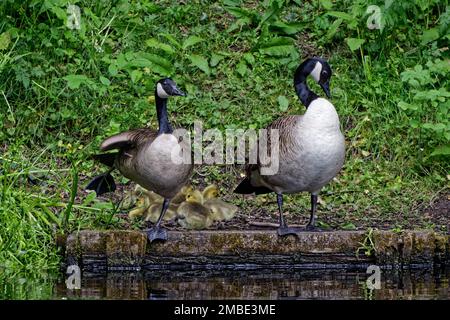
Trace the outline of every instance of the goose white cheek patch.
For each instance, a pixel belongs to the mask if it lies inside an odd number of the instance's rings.
[[[165,91],[160,83],[158,83],[157,86],[157,95],[161,98],[168,98],[169,96],[166,91]]]
[[[313,78],[316,82],[319,82],[320,78],[320,76],[322,69],[322,64],[319,62],[317,62],[314,68],[310,73]]]

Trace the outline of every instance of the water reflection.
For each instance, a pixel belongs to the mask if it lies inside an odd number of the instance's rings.
[[[185,300],[206,299],[446,299],[450,298],[448,270],[439,272],[425,271],[382,271],[380,290],[367,290],[366,280],[368,276],[365,272],[351,272],[343,270],[257,270],[251,271],[192,272],[162,272],[110,273],[106,276],[83,275],[81,290],[67,290],[64,282],[60,281],[56,286],[55,298],[96,299],[181,299]]]

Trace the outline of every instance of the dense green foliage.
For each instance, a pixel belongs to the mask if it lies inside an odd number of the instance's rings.
[[[337,181],[324,189],[319,217],[323,226],[350,229],[387,223],[392,227],[445,228],[419,215],[418,206],[429,201],[448,186],[450,142],[448,42],[449,38],[450,8],[447,1],[430,0],[410,1],[329,0],[313,1],[290,0],[251,1],[225,0],[214,3],[207,1],[139,1],[127,0],[105,1],[69,1],[81,8],[80,29],[67,27],[75,22],[67,10],[67,0],[23,1],[5,0],[0,5],[0,269],[56,268],[59,262],[54,243],[55,234],[89,226],[106,228],[124,225],[125,221],[115,215],[115,204],[78,192],[96,167],[89,158],[104,137],[133,127],[156,126],[156,113],[153,106],[154,83],[161,77],[170,76],[189,93],[187,98],[172,100],[168,109],[175,125],[191,127],[194,120],[202,119],[205,128],[261,128],[280,115],[302,113],[303,109],[292,89],[292,73],[303,58],[313,55],[326,56],[334,71],[331,86],[334,103],[340,115],[347,142],[347,162]],[[210,167],[199,169],[209,182],[226,181],[221,185],[228,194],[239,175]],[[287,207],[290,212],[308,209],[307,198],[296,195]],[[237,197],[233,200],[245,210],[260,203],[245,202]],[[367,25],[377,23],[372,16],[380,10],[379,29],[369,29]],[[267,204],[269,210],[275,211],[274,204]]]

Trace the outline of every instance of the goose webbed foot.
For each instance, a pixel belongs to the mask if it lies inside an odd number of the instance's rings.
[[[293,227],[289,227],[285,225],[284,226],[280,226],[277,230],[277,232],[278,236],[282,237],[284,236],[293,235],[298,236],[298,229]]]
[[[161,227],[153,227],[151,228],[146,230],[147,236],[150,242],[150,243],[156,241],[167,241],[168,237],[167,234],[167,230]]]

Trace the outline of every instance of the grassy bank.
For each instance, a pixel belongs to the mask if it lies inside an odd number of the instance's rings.
[[[216,2],[202,1],[104,1],[94,4],[90,1],[70,1],[81,9],[79,30],[67,10],[67,0],[1,2],[0,12],[0,269],[28,271],[58,268],[59,258],[55,243],[56,234],[83,228],[137,228],[141,225],[118,214],[117,197],[98,199],[82,190],[88,180],[104,168],[88,159],[106,136],[131,128],[157,125],[153,99],[154,83],[163,76],[170,76],[189,93],[188,97],[172,100],[169,105],[170,118],[175,125],[191,128],[194,120],[203,120],[203,128],[260,128],[282,115],[303,113],[304,109],[293,92],[292,73],[303,58],[313,55],[325,56],[335,71],[331,83],[332,101],[339,112],[347,143],[347,154],[345,166],[335,181],[324,188],[319,213],[320,224],[325,228],[353,229],[371,227],[395,229],[428,228],[448,232],[448,216],[423,212],[436,198],[448,201],[450,124],[449,119],[449,69],[448,50],[450,11],[447,1],[395,1],[387,7],[382,1],[242,1],[228,0]],[[244,198],[229,195],[239,179],[240,167],[197,167],[193,184],[217,183],[227,198],[240,206],[240,216],[250,218],[254,215],[275,215],[274,197]],[[306,195],[289,196],[286,207],[289,219],[302,223],[307,219],[308,199]],[[371,4],[378,4],[381,14],[380,29],[369,29],[366,23],[374,24],[366,10]],[[126,179],[116,176],[121,183],[127,183]],[[319,87],[311,83],[315,91],[319,92]]]

